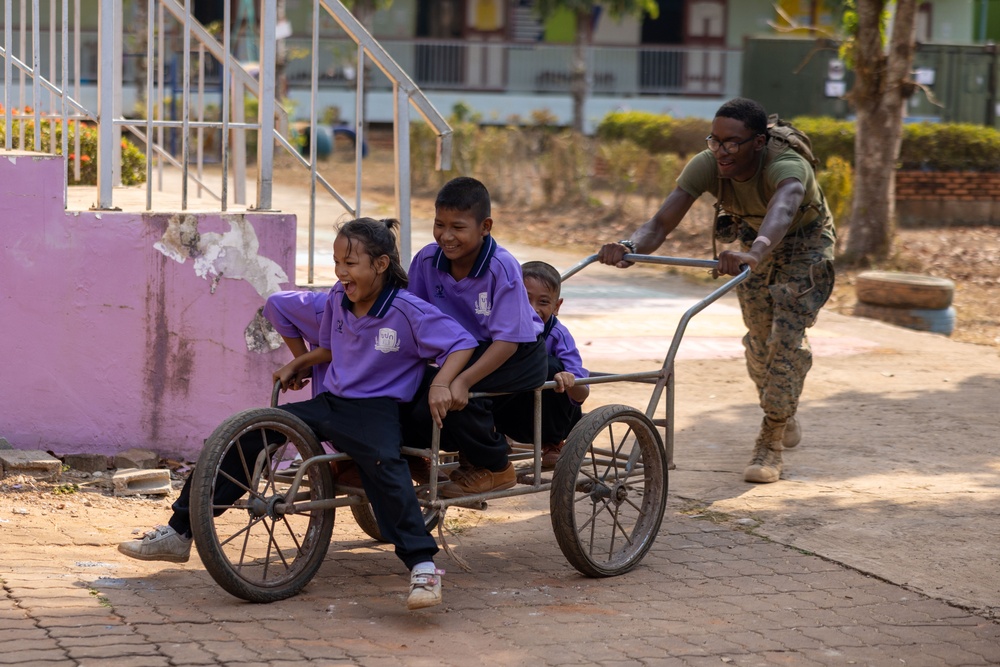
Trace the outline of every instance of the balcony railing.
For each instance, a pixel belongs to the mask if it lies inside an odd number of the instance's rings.
[[[412,40],[386,40],[381,43],[392,58],[411,74],[416,84],[426,90],[453,90],[526,94],[567,94],[571,90],[573,47],[569,45],[528,44],[515,42]],[[739,73],[741,50],[714,48],[595,46],[586,50],[590,93],[596,95],[636,96],[641,95],[725,95],[727,73]],[[320,87],[353,86],[358,69],[348,44],[332,39],[322,42],[319,55]],[[289,59],[285,73],[291,86],[301,85],[308,77],[310,60],[306,57]],[[288,40],[289,53],[309,53],[309,43],[294,38]],[[390,83],[383,77],[373,77],[369,85],[373,89],[385,89]]]

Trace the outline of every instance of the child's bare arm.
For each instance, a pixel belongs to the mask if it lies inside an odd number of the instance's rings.
[[[558,384],[554,390],[559,393],[566,392],[569,397],[577,404],[581,404],[589,397],[590,389],[589,385],[577,385],[575,376],[571,373],[563,371],[555,374],[553,380]]]
[[[453,406],[453,410],[464,408],[467,403],[467,395],[470,388],[496,370],[516,352],[518,347],[517,343],[502,341],[493,341],[480,358],[471,366],[459,374],[452,383],[452,394],[456,401],[460,401],[460,405]]]
[[[468,362],[474,351],[474,347],[469,349],[456,351],[450,354],[441,366],[430,387],[428,398],[431,415],[439,427],[443,427],[443,420],[449,409],[461,409],[467,401],[467,390],[464,395],[460,406],[454,407],[456,402],[451,386],[453,381],[458,375]]]
[[[292,337],[281,335],[282,339],[288,347],[294,358],[304,355],[309,351],[307,345],[302,337]],[[298,390],[305,388],[310,383],[311,370],[310,373],[300,372],[294,379],[293,377],[287,389]]]
[[[273,373],[272,380],[281,382],[282,390],[301,388],[305,374],[311,373],[311,367],[318,364],[332,362],[332,356],[330,350],[319,347],[296,357],[290,362]]]

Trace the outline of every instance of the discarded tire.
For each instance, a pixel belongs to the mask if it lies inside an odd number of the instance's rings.
[[[954,329],[956,315],[954,307],[935,309],[906,308],[874,305],[858,301],[854,308],[854,315],[873,319],[915,330],[950,335]]]
[[[867,271],[858,275],[856,281],[856,294],[859,301],[870,305],[933,310],[946,309],[952,305],[955,287],[953,281],[943,278],[910,273],[877,271]]]

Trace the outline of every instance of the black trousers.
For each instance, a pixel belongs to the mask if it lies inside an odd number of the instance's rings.
[[[510,394],[502,396],[472,399],[463,410],[447,413],[441,435],[441,450],[446,451],[458,451],[473,465],[499,472],[508,466],[506,439],[494,427],[494,414],[504,409],[518,394]],[[501,366],[470,389],[475,392],[522,392],[532,390],[545,383],[547,368],[544,339],[540,337],[534,342],[520,344],[516,352]],[[430,448],[433,422],[430,413],[427,394],[438,369],[430,366],[408,416],[404,416],[404,430],[407,443],[414,447]],[[488,341],[480,343],[467,367],[479,359],[492,342]]]
[[[565,439],[569,433],[582,417],[582,408],[571,401],[567,393],[557,393],[551,390],[542,391],[541,440],[542,444],[557,444]],[[534,443],[534,392],[516,394],[495,412],[495,423],[497,431],[521,443]],[[548,356],[548,371],[547,380],[551,381],[556,374],[565,370],[564,366],[560,360],[553,356]]]
[[[426,529],[410,475],[409,467],[401,455],[402,433],[400,422],[400,404],[389,398],[344,399],[325,392],[311,400],[279,406],[302,420],[315,432],[319,440],[330,442],[338,451],[348,454],[358,465],[361,479],[383,537],[395,546],[395,552],[409,570],[418,563],[432,560],[438,549],[436,542]],[[168,524],[180,534],[190,534],[190,476],[172,507],[174,512]],[[214,498],[216,504],[227,506],[245,494],[239,486],[220,479]],[[220,467],[235,478],[246,481],[238,451],[233,448]],[[242,438],[240,444],[248,461],[253,461],[264,446],[256,436]],[[283,442],[278,432],[268,432],[268,443],[273,444]]]

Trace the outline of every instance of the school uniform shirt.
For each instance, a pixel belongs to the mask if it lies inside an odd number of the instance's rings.
[[[405,402],[413,399],[421,382],[428,360],[442,365],[451,352],[475,348],[477,342],[453,319],[404,289],[386,286],[366,315],[358,318],[351,311],[352,304],[346,296],[342,285],[338,282],[331,290],[320,328],[320,345],[330,350],[332,359],[324,384],[326,389],[336,396],[347,399],[385,397]]]
[[[553,314],[545,326],[544,337],[547,354],[557,359],[562,363],[564,371],[571,373],[576,378],[589,378],[589,372],[582,366],[582,358],[573,337],[567,328]]]
[[[534,342],[542,332],[544,325],[531,307],[523,282],[520,265],[508,251],[499,246],[491,236],[486,236],[474,266],[467,277],[457,281],[450,274],[451,263],[437,244],[429,244],[416,254],[409,268],[410,290],[419,297],[436,306],[459,322],[478,341],[502,341],[516,343]]]
[[[289,338],[302,338],[308,345],[309,350],[318,347],[321,322],[330,294],[329,290],[325,289],[321,291],[280,291],[270,295],[265,302],[262,313],[264,317],[280,335]],[[318,364],[313,368],[311,388],[313,398],[325,391],[324,382],[328,369],[328,364]]]

